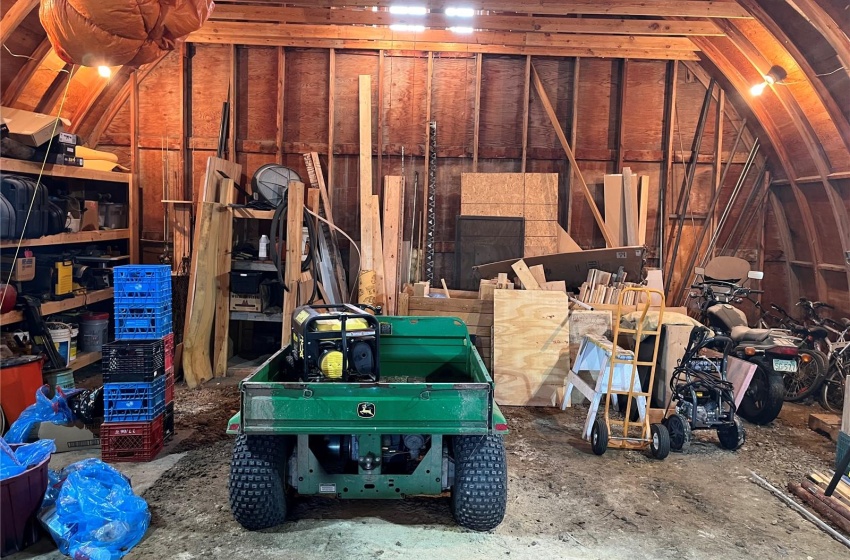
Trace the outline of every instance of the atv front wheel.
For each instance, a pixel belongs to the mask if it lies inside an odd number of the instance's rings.
[[[287,514],[285,477],[288,452],[291,447],[287,438],[279,436],[248,436],[240,433],[236,438],[232,455],[229,484],[229,493],[231,510],[238,523],[248,530],[258,530],[273,527],[284,522]]]
[[[502,436],[490,435],[486,436],[457,436],[453,438],[453,445],[455,465],[455,478],[451,493],[451,503],[453,516],[459,525],[475,531],[489,531],[498,526],[504,518],[507,501],[507,470],[505,450]]]

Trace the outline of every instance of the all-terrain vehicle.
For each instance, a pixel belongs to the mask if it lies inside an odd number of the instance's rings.
[[[396,499],[408,496],[450,494],[452,514],[461,526],[483,532],[497,527],[504,517],[507,497],[507,472],[503,436],[508,430],[506,421],[494,400],[494,383],[470,339],[466,326],[459,319],[440,317],[375,317],[354,306],[303,306],[293,314],[291,343],[270,358],[240,384],[242,409],[230,420],[227,432],[236,435],[231,464],[229,489],[231,510],[239,524],[252,531],[282,524],[287,517],[287,499],[294,495],[316,495],[345,499]]]

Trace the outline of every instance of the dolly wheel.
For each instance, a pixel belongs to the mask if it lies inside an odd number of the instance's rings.
[[[453,515],[459,525],[475,531],[490,531],[499,525],[504,518],[507,501],[507,465],[504,444],[502,436],[490,435],[486,436],[454,436],[453,445],[455,465],[455,478],[451,493],[451,507]]]
[[[744,443],[746,439],[746,431],[742,421],[736,416],[733,425],[720,428],[717,431],[720,444],[724,449],[733,450],[739,449]]]
[[[650,450],[654,458],[661,460],[665,459],[669,454],[671,445],[670,438],[670,434],[667,428],[662,424],[651,424],[651,433]]]
[[[683,415],[676,413],[667,418],[664,423],[668,430],[670,438],[670,448],[675,451],[685,451],[689,448],[692,437],[692,431],[689,423]]]
[[[593,453],[600,456],[604,454],[607,449],[609,436],[607,424],[603,418],[597,418],[594,422],[591,433],[591,445]]]
[[[231,460],[229,487],[230,506],[235,519],[247,530],[258,530],[273,527],[284,522],[287,514],[285,483],[286,461],[289,447],[287,438],[279,436],[249,436],[240,433],[236,438]]]

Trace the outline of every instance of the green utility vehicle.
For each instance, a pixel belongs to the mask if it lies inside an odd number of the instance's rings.
[[[230,505],[237,522],[251,531],[282,524],[287,516],[287,498],[295,494],[354,499],[398,499],[406,496],[450,494],[452,513],[459,524],[472,530],[487,531],[502,523],[507,497],[507,473],[503,436],[508,430],[505,418],[494,401],[494,384],[470,339],[466,326],[459,319],[440,317],[375,317],[351,305],[301,307],[293,314],[291,342],[241,383],[241,411],[230,420],[227,433],[236,435],[230,470]]]

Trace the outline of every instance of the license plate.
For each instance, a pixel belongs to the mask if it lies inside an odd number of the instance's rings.
[[[797,372],[797,364],[796,360],[787,360],[773,359],[773,369],[777,372]]]

